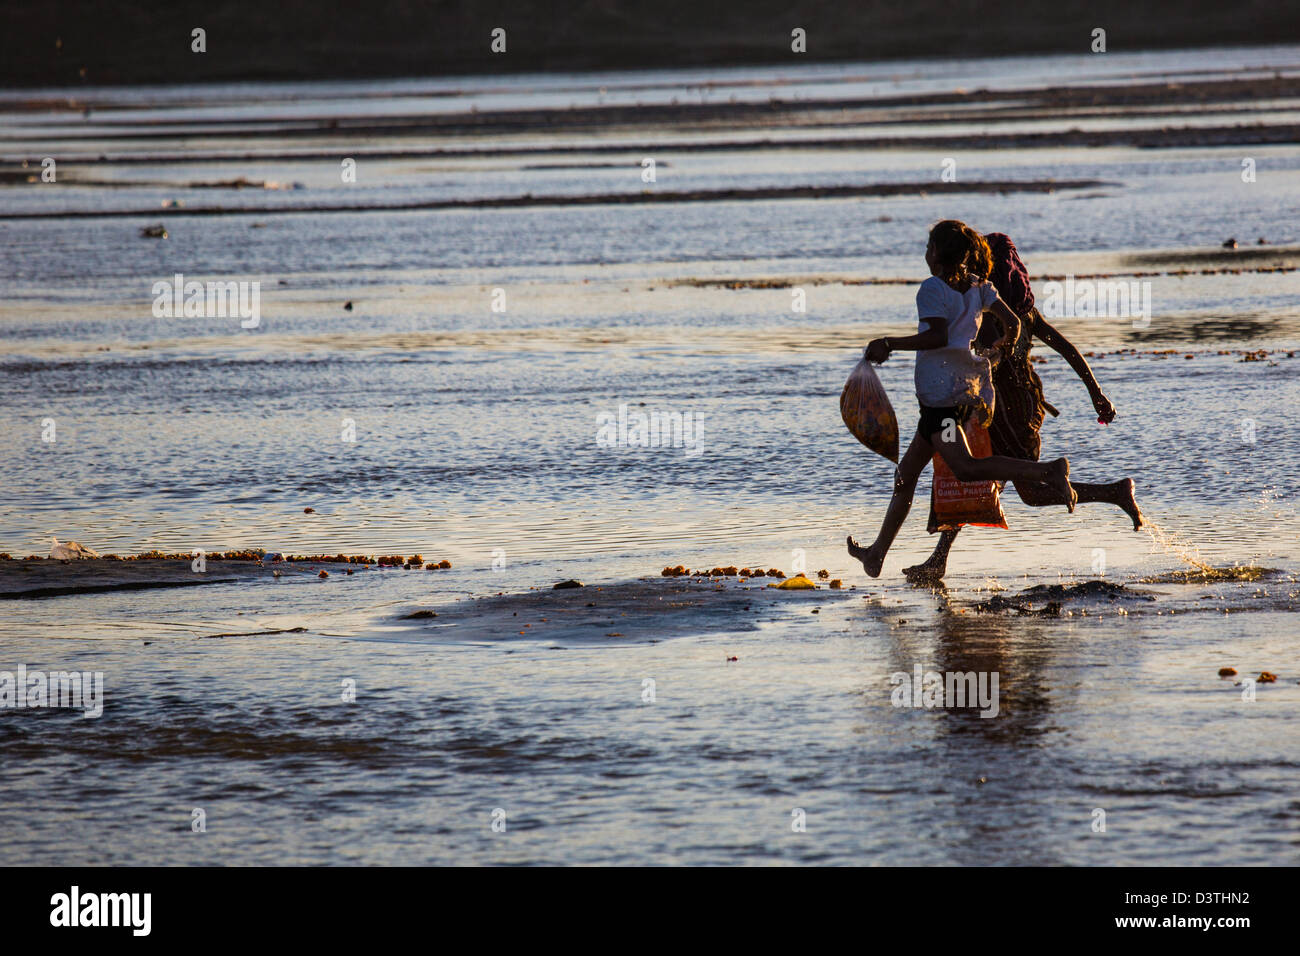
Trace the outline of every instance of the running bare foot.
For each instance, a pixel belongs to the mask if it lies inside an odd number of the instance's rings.
[[[1135,485],[1131,478],[1118,483],[1122,486],[1122,497],[1117,503],[1130,517],[1133,521],[1133,529],[1137,532],[1145,523],[1145,518],[1135,500]]]
[[[946,556],[940,556],[933,553],[926,561],[920,564],[904,568],[903,573],[910,580],[917,582],[924,582],[942,580],[946,572]]]
[[[930,557],[920,564],[903,569],[904,575],[914,583],[932,583],[941,581],[946,573],[946,565],[951,547],[959,532],[959,528],[942,531]]]
[[[1067,458],[1062,457],[1050,463],[1049,468],[1050,478],[1048,482],[1056,493],[1063,498],[1069,513],[1073,513],[1079,497],[1069,482],[1070,469]]]
[[[874,553],[873,548],[862,548],[852,536],[847,536],[847,545],[849,554],[862,563],[864,570],[869,576],[874,578],[880,575],[883,564],[883,556],[877,558]]]

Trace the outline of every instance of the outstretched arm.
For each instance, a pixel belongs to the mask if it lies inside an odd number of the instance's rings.
[[[1115,419],[1116,411],[1112,403],[1106,398],[1086,360],[1069,340],[1039,315],[1034,318],[1034,335],[1064,358],[1086,386],[1100,420],[1107,424]]]

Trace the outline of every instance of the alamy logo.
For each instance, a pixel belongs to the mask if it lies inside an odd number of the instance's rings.
[[[78,886],[73,885],[69,894],[59,893],[51,897],[50,924],[55,927],[132,927],[134,936],[149,936],[151,929],[151,893],[81,893]]]
[[[702,453],[703,415],[697,413],[653,410],[648,413],[641,411],[629,411],[628,403],[619,406],[617,415],[608,411],[599,412],[596,417],[598,428],[596,437],[598,447],[684,448],[686,458],[693,458]]]
[[[891,694],[891,704],[896,707],[921,707],[980,708],[980,718],[995,718],[999,711],[999,672],[923,672],[921,665],[916,664],[912,675],[899,671],[891,675],[890,683],[895,686]]]
[[[155,318],[216,318],[239,317],[241,327],[247,329],[257,328],[260,324],[260,281],[210,281],[205,283],[194,280],[186,281],[183,274],[175,274],[172,281],[161,280],[153,284],[151,292],[155,297],[152,308]]]
[[[98,718],[103,713],[103,672],[54,671],[47,674],[41,671],[28,671],[25,665],[19,665],[16,672],[0,671],[0,708],[28,709],[47,708],[71,708],[82,709],[84,718]]]
[[[1040,305],[1043,315],[1049,318],[1131,318],[1135,329],[1149,328],[1151,317],[1151,283],[1147,281],[1120,282],[1114,281],[1079,280],[1071,275],[1066,277],[1064,282],[1050,281],[1043,283]]]

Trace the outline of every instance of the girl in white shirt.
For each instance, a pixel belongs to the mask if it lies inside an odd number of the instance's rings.
[[[896,471],[893,495],[878,536],[872,545],[864,549],[851,535],[847,538],[848,550],[870,576],[878,577],[887,553],[909,511],[918,477],[937,452],[960,481],[1040,481],[1055,487],[1072,513],[1078,497],[1069,483],[1069,464],[1066,457],[1043,463],[1000,456],[973,458],[962,426],[971,415],[983,426],[991,422],[994,400],[990,360],[1004,341],[1015,341],[1020,319],[999,298],[995,289],[981,274],[980,265],[992,262],[984,238],[960,221],[945,220],[932,227],[925,257],[933,276],[922,283],[917,295],[919,331],[913,336],[877,338],[867,345],[866,359],[881,364],[893,351],[917,351],[915,381],[921,412],[918,428]],[[1003,335],[985,355],[973,353],[970,349],[985,312],[992,314],[1002,326]]]

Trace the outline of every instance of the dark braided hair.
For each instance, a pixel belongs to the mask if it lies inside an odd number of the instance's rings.
[[[956,290],[965,292],[973,278],[989,278],[993,268],[992,254],[989,245],[983,236],[963,222],[956,220],[943,220],[933,226],[929,235],[929,242],[941,271],[941,278]]]

